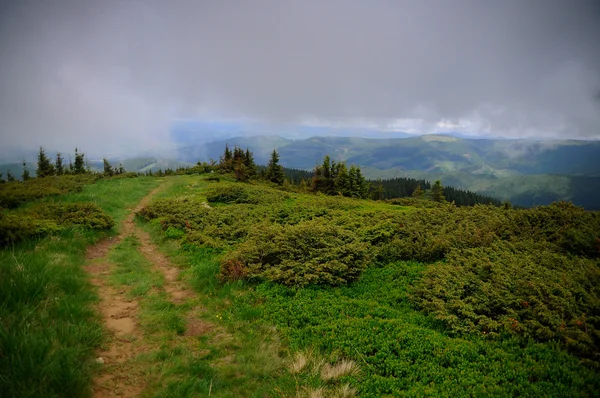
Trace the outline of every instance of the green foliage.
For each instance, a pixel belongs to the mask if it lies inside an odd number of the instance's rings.
[[[71,172],[75,174],[85,174],[87,171],[85,167],[85,157],[84,153],[80,153],[76,147],[75,149],[75,161],[72,168]]]
[[[600,386],[596,370],[585,367],[578,359],[549,344],[538,344],[515,339],[501,341],[491,340],[481,333],[463,338],[451,337],[445,334],[439,322],[415,310],[409,297],[410,285],[420,279],[422,271],[434,267],[410,262],[404,262],[377,268],[368,268],[358,282],[339,288],[310,287],[299,289],[266,283],[257,287],[255,300],[260,303],[263,318],[275,324],[294,350],[311,349],[325,354],[332,353],[354,360],[361,368],[361,373],[345,379],[359,389],[358,397],[407,396],[569,396],[575,394],[582,396],[593,396]]]
[[[31,179],[20,182],[7,183],[0,186],[0,206],[8,208],[14,208],[33,200],[49,196],[54,196],[74,192],[78,192],[82,190],[83,186],[94,183],[98,177],[91,175],[85,175],[81,176],[54,176],[41,179]]]
[[[42,177],[52,176],[56,174],[56,170],[50,160],[45,153],[45,151],[41,146],[38,155],[36,174],[37,178],[44,178]]]
[[[455,251],[449,254],[445,262],[428,268],[414,290],[414,298],[423,309],[445,323],[451,330],[462,333],[475,332],[497,336],[502,333],[515,334],[538,341],[562,340],[566,347],[581,356],[588,357],[595,361],[600,360],[600,270],[596,261],[562,255],[545,250],[502,243],[496,243],[489,247]]]
[[[115,173],[115,172],[109,162],[106,158],[103,158],[103,171],[104,175],[109,177],[114,175]]]
[[[64,168],[63,159],[61,153],[59,152],[58,154],[57,152],[55,164],[56,175],[60,176],[64,174],[65,170]]]
[[[314,175],[312,181],[312,192],[320,192],[329,195],[339,195],[356,198],[367,198],[369,195],[369,184],[363,176],[360,168],[353,165],[348,170],[344,162],[335,163],[331,161],[327,154],[324,158],[322,165],[317,166],[314,171]]]
[[[39,237],[59,232],[70,227],[77,226],[94,230],[110,229],[114,224],[113,220],[96,205],[92,203],[71,203],[69,204],[42,204],[20,211],[0,213],[0,244],[14,243],[32,237]]]
[[[238,181],[246,181],[256,176],[257,171],[252,154],[247,148],[245,151],[236,146],[232,153],[228,146],[226,143],[224,154],[221,157],[218,166],[219,171],[223,173],[234,173],[235,177]]]
[[[356,235],[337,226],[330,225],[318,220],[291,225],[256,226],[249,235],[245,243],[225,257],[222,263],[222,274],[223,280],[238,279],[241,274],[251,279],[268,280],[294,286],[319,285],[342,285],[357,279],[368,263],[367,244],[359,241]],[[240,263],[245,271],[241,272],[239,268]]]
[[[437,180],[431,188],[431,199],[436,202],[443,202],[445,201],[445,197],[443,191],[444,188],[442,187],[441,182],[440,180]]]
[[[265,174],[265,178],[269,181],[279,185],[282,185],[285,179],[285,176],[283,168],[279,163],[279,156],[276,150],[277,149],[273,149]]]

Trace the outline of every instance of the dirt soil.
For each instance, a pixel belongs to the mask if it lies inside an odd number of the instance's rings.
[[[102,315],[106,329],[110,332],[109,347],[97,353],[97,362],[103,366],[93,381],[92,394],[94,398],[116,397],[133,397],[142,393],[147,382],[148,375],[138,366],[133,365],[137,355],[147,351],[151,348],[144,340],[144,336],[139,326],[138,317],[139,301],[127,297],[127,288],[111,286],[108,281],[113,265],[108,260],[108,253],[120,240],[129,235],[135,235],[140,241],[139,251],[164,275],[165,281],[163,288],[173,303],[179,304],[194,296],[194,292],[179,280],[179,271],[163,253],[153,244],[149,234],[135,226],[135,214],[148,204],[163,187],[159,186],[141,200],[124,221],[122,231],[119,236],[106,239],[88,248],[86,256],[87,260],[85,268],[90,275],[90,280],[96,288],[100,298],[99,311]],[[186,336],[198,336],[211,330],[213,326],[194,317],[189,317]]]

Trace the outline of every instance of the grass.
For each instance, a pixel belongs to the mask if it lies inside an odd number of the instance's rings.
[[[108,235],[114,235],[117,231],[95,232],[72,227],[61,234],[27,241],[2,249],[0,255],[0,395],[12,397],[57,397],[62,396],[81,397],[90,396],[90,382],[95,366],[93,355],[96,349],[103,341],[103,329],[94,308],[98,299],[88,281],[88,276],[82,268],[87,246]],[[128,208],[132,207],[158,183],[156,179],[140,178],[104,181],[85,186],[80,193],[47,198],[25,205],[34,206],[40,202],[72,203],[82,201],[93,201],[118,222],[125,217]]]
[[[362,397],[397,396],[594,396],[600,388],[597,368],[569,353],[557,342],[538,342],[509,334],[493,337],[480,334],[461,334],[452,332],[445,323],[418,310],[408,291],[423,278],[423,273],[437,265],[406,261],[380,261],[366,269],[358,281],[342,287],[309,286],[304,288],[286,287],[270,282],[255,284],[237,281],[220,284],[216,278],[222,256],[235,249],[246,238],[233,228],[254,229],[257,222],[289,223],[293,225],[304,218],[322,217],[350,229],[366,228],[359,220],[373,219],[399,211],[409,214],[432,213],[428,209],[420,210],[367,201],[290,193],[269,203],[247,204],[210,204],[215,208],[206,217],[220,221],[220,229],[212,229],[194,217],[194,208],[215,186],[228,186],[230,182],[204,183],[196,177],[177,177],[171,190],[163,192],[163,198],[194,198],[187,209],[182,205],[182,218],[190,220],[191,230],[209,230],[217,243],[179,244],[180,234],[173,229],[163,233],[159,219],[146,224],[156,241],[182,268],[185,279],[199,294],[207,319],[217,319],[231,337],[226,352],[234,359],[223,369],[218,355],[213,356],[214,381],[219,382],[224,376],[241,375],[235,379],[245,389],[228,391],[247,391],[248,397],[261,388],[243,376],[251,374],[270,382],[274,396],[343,396],[354,393]],[[263,351],[266,330],[275,326],[269,340],[278,342],[277,356],[270,356],[278,365],[270,368],[251,351],[247,357],[244,351],[250,346],[255,351]],[[375,230],[362,229],[373,242],[388,239],[384,224]],[[253,358],[256,363],[254,369],[244,366],[246,358]],[[251,196],[266,188],[250,187],[247,191]],[[229,215],[233,219],[217,218],[215,214]],[[209,339],[207,344],[209,351],[215,342]],[[222,233],[231,227],[231,235]],[[479,222],[473,212],[475,226]]]

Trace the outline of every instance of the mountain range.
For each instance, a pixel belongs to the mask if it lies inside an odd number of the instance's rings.
[[[169,151],[167,157],[158,152],[145,157],[115,158],[109,160],[116,166],[120,163],[129,171],[155,171],[159,169],[184,167],[200,161],[218,160],[227,144],[232,148],[238,146],[253,151],[256,164],[266,164],[273,149],[277,149],[282,165],[289,168],[312,170],[328,154],[334,160],[359,165],[369,179],[404,177],[441,181],[445,185],[473,191],[523,206],[543,205],[558,200],[569,200],[588,209],[600,209],[600,141],[554,140],[479,139],[445,135],[408,136],[399,138],[372,138],[329,136],[319,136],[301,139],[293,139],[272,135],[244,135],[210,142],[182,138],[177,148]],[[13,175],[20,176],[22,171],[20,163],[0,165],[0,173],[10,169]],[[92,169],[102,169],[102,160],[90,160]],[[29,162],[30,171],[35,169],[35,164]]]

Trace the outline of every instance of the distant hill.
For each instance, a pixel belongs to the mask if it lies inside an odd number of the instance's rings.
[[[402,177],[423,178],[431,181],[441,179],[443,184],[491,196],[523,206],[540,205],[563,199],[591,209],[600,209],[600,170],[600,142],[567,140],[559,141],[549,141],[463,138],[447,135],[427,135],[417,137],[382,139],[351,137],[314,137],[306,139],[294,140],[273,136],[238,137],[195,146],[181,148],[178,158],[192,162],[219,158],[225,145],[247,147],[252,151],[258,164],[265,164],[272,149],[277,148],[283,165],[290,168],[311,169],[328,153],[333,159],[361,166],[369,179]]]

